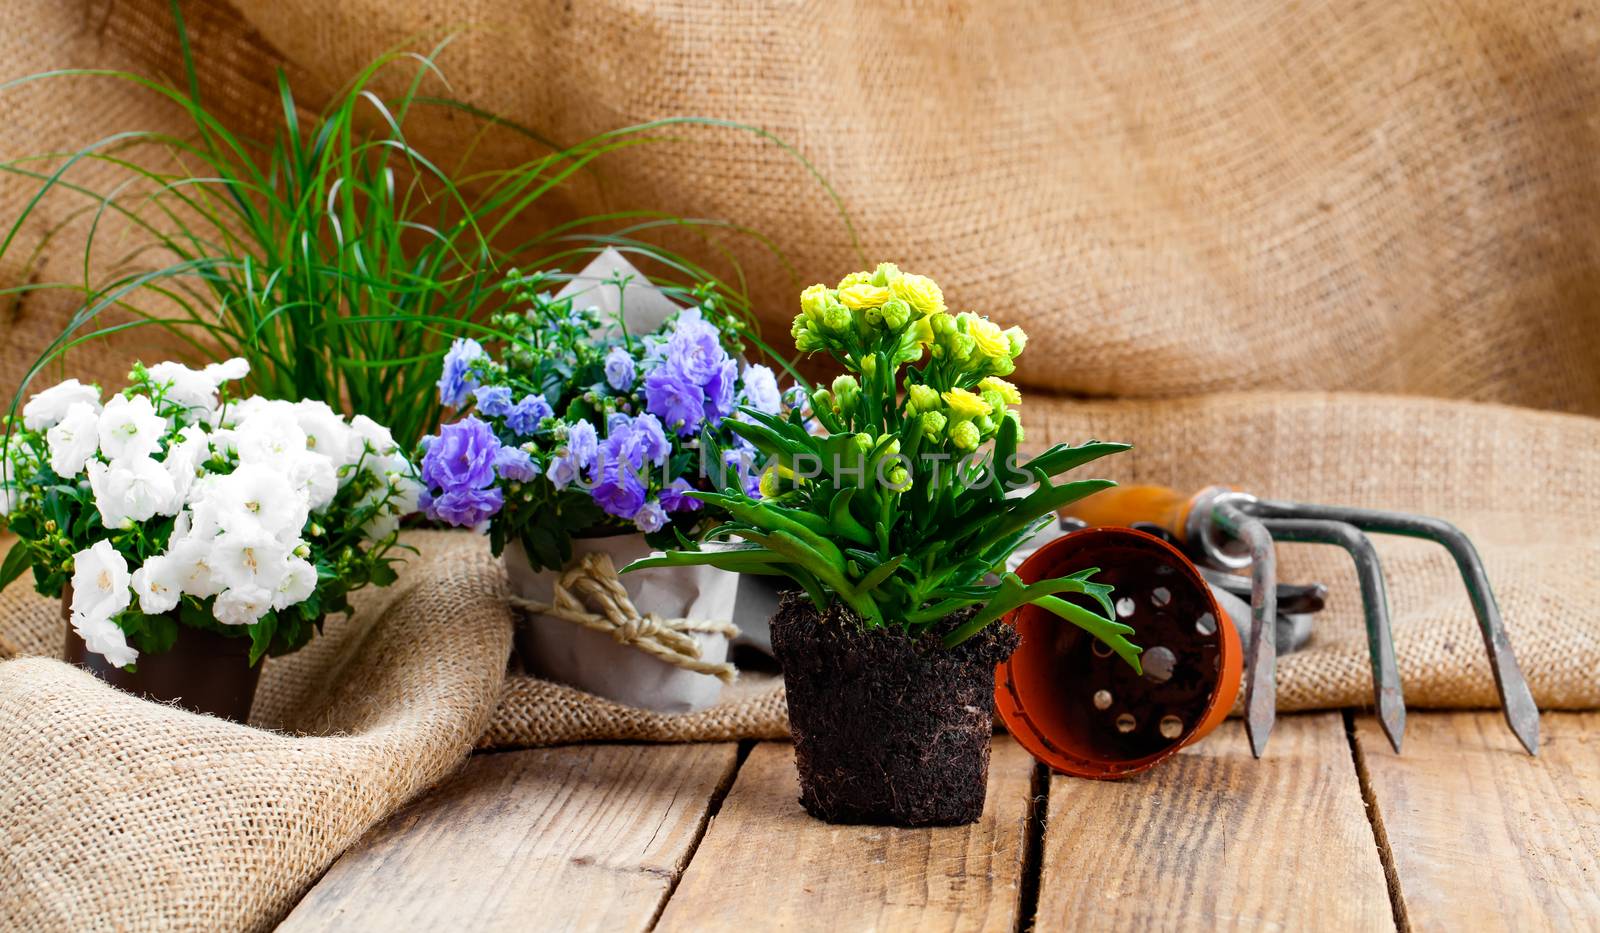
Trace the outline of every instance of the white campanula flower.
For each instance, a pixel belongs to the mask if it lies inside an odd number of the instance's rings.
[[[164,396],[170,402],[188,410],[196,417],[203,417],[216,409],[219,405],[218,392],[219,383],[213,375],[203,370],[195,370],[175,362],[164,362],[148,367],[146,371],[153,385],[164,387]]]
[[[373,453],[385,457],[395,453],[398,447],[389,429],[381,425],[364,415],[357,414],[351,421],[351,428],[359,439],[364,442]]]
[[[180,539],[175,531],[166,556],[173,562],[173,571],[179,581],[180,592],[204,599],[218,595],[225,587],[212,571],[210,563],[211,539],[186,537]]]
[[[293,460],[288,466],[287,473],[290,483],[312,511],[319,512],[331,504],[339,489],[340,481],[333,461],[320,455],[308,452]]]
[[[125,632],[110,618],[88,617],[80,618],[74,613],[72,625],[74,629],[84,641],[88,651],[104,656],[113,665],[120,668],[134,663],[140,654],[127,643]]]
[[[74,555],[73,596],[70,608],[72,625],[92,652],[104,655],[114,665],[121,667],[134,662],[138,653],[128,646],[124,634],[112,619],[131,604],[131,580],[126,561],[108,541],[102,541]]]
[[[240,626],[253,624],[272,609],[272,592],[264,587],[248,585],[230,588],[221,593],[214,602],[213,614],[216,620],[222,624]]]
[[[268,405],[256,406],[255,410],[243,414],[235,424],[233,437],[240,463],[287,468],[307,451],[307,434],[301,426],[293,406],[289,403],[274,403]]]
[[[361,442],[349,425],[323,401],[304,400],[296,404],[295,409],[299,425],[306,435],[306,446],[310,452],[328,458],[336,471],[359,460],[363,450]]]
[[[260,464],[243,464],[227,475],[209,476],[198,482],[190,495],[194,520],[190,533],[210,537],[229,530],[246,531],[258,526],[286,543],[297,539],[309,516],[309,504],[283,473]]]
[[[60,422],[49,429],[46,435],[49,451],[51,469],[59,476],[65,479],[76,477],[83,469],[87,461],[99,450],[98,430],[99,416],[98,406],[82,402],[73,402]]]
[[[98,427],[100,451],[111,459],[147,457],[158,449],[160,440],[167,430],[167,420],[156,414],[152,403],[148,397],[141,395],[131,397],[116,395],[108,402],[101,414]]]
[[[180,505],[172,478],[161,464],[146,456],[119,458],[108,465],[98,460],[88,462],[88,475],[96,506],[107,529],[129,528],[134,523],[146,521],[156,515],[175,515]]]
[[[218,386],[225,382],[241,380],[249,374],[250,368],[248,361],[242,358],[235,357],[222,362],[209,364],[204,369],[205,374]]]
[[[314,566],[304,559],[297,557],[290,557],[286,564],[284,573],[273,593],[272,607],[277,610],[282,610],[302,602],[309,598],[314,591],[318,580],[317,572]]]
[[[76,379],[70,379],[37,394],[23,407],[23,426],[29,430],[41,431],[54,426],[64,418],[71,407],[77,403],[87,404],[96,410],[100,409],[100,391],[96,386],[82,384]]]
[[[199,473],[202,464],[211,454],[210,439],[199,425],[189,425],[180,432],[178,438],[169,448],[163,464],[173,481],[176,501],[180,504],[185,501]]]
[[[214,540],[208,562],[215,578],[229,589],[245,587],[259,587],[271,591],[276,591],[288,571],[287,563],[291,550],[275,536],[262,529],[226,531]]]
[[[170,554],[152,556],[142,566],[132,574],[131,585],[139,600],[140,610],[147,615],[160,615],[173,610],[177,606],[187,578],[192,570]]]

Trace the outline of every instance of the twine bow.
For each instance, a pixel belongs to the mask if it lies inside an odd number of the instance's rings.
[[[608,554],[596,552],[585,555],[562,573],[553,587],[553,603],[547,604],[513,595],[510,604],[526,611],[550,616],[610,635],[617,643],[634,647],[666,663],[698,673],[714,676],[727,683],[734,679],[737,671],[732,663],[702,661],[699,643],[691,636],[696,633],[721,634],[732,640],[740,631],[732,623],[682,618],[664,619],[654,612],[641,614],[630,599]]]

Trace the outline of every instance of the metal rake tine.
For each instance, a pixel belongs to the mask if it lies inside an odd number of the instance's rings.
[[[1539,742],[1538,709],[1514,655],[1482,562],[1467,536],[1452,524],[1432,517],[1378,510],[1335,507],[1259,500],[1250,504],[1252,513],[1264,517],[1307,518],[1346,522],[1368,532],[1385,533],[1434,541],[1446,548],[1457,564],[1476,614],[1508,725],[1528,753],[1536,755]]]
[[[1369,538],[1350,523],[1313,519],[1280,518],[1262,520],[1273,537],[1279,541],[1318,543],[1337,545],[1347,551],[1354,561],[1360,583],[1374,684],[1375,704],[1382,727],[1395,752],[1400,752],[1405,723],[1405,704],[1397,667],[1383,574],[1376,552]]]
[[[1212,519],[1226,532],[1247,544],[1251,550],[1252,607],[1251,640],[1246,677],[1245,724],[1253,756],[1259,759],[1263,754],[1275,720],[1276,704],[1275,668],[1276,664],[1276,575],[1274,542],[1265,525],[1230,502],[1218,501]]]

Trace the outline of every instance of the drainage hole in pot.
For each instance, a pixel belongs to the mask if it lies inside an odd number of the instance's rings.
[[[1109,690],[1102,689],[1096,691],[1093,695],[1093,703],[1096,709],[1101,710],[1106,710],[1112,705],[1113,697]]]
[[[1120,618],[1127,618],[1133,615],[1136,610],[1136,605],[1134,601],[1131,597],[1125,597],[1118,600],[1115,606],[1117,614]]]
[[[1136,728],[1137,724],[1135,717],[1132,714],[1124,712],[1116,717],[1115,724],[1119,732],[1124,733],[1130,733]]]
[[[1091,642],[1091,650],[1095,657],[1102,658],[1109,658],[1112,654],[1112,648],[1108,645],[1096,638]]]
[[[1157,607],[1164,607],[1171,603],[1172,599],[1172,593],[1167,587],[1157,587],[1152,592],[1152,602]]]
[[[1172,715],[1166,715],[1159,721],[1159,729],[1162,736],[1168,739],[1176,739],[1183,733],[1183,722],[1179,717]]]
[[[1200,634],[1208,636],[1215,634],[1217,629],[1217,625],[1216,620],[1212,613],[1206,612],[1197,619],[1195,625],[1196,629]]]
[[[1149,680],[1156,683],[1164,683],[1172,678],[1176,664],[1176,657],[1172,650],[1164,646],[1158,646],[1148,650],[1141,656],[1141,660],[1144,676]]]

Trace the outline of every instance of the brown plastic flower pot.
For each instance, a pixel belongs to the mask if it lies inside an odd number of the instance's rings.
[[[217,633],[180,625],[178,636],[171,650],[158,654],[141,654],[132,673],[113,666],[103,656],[88,651],[82,638],[70,627],[70,591],[63,600],[63,619],[66,623],[64,660],[85,669],[112,686],[155,702],[174,703],[188,710],[246,724],[259,680],[261,665],[249,665],[249,638],[229,638]]]
[[[855,615],[838,605],[820,614],[806,595],[785,593],[771,623],[772,645],[783,669],[803,807],[814,817],[832,823],[910,826],[958,825],[976,821],[983,811],[993,726],[992,707],[996,664],[1009,655],[1017,642],[1010,627],[997,623],[954,649],[944,649],[932,634],[918,639],[882,631],[864,631]]]
[[[1111,597],[1120,620],[1135,627],[1130,640],[1144,648],[1142,676],[1097,640],[1044,609],[1027,605],[1009,617],[1022,639],[1018,649],[997,669],[996,710],[1018,743],[1055,770],[1086,778],[1118,778],[1144,771],[1208,734],[1228,715],[1241,685],[1243,657],[1238,635],[1194,566],[1174,547],[1151,535],[1125,528],[1096,527],[1070,533],[1043,546],[1016,570],[1027,583],[1099,567],[1095,580],[1115,587]]]

